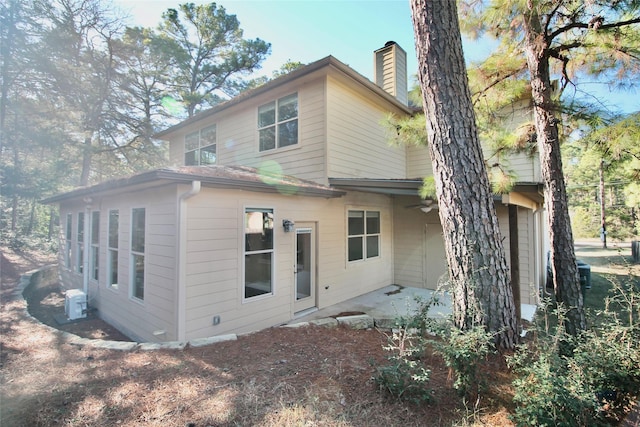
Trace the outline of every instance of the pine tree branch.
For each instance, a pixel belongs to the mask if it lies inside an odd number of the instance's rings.
[[[593,29],[597,31],[618,28],[638,23],[640,23],[640,16],[635,18],[623,21],[616,22],[609,24],[605,24],[593,25],[593,19],[590,23],[578,22],[573,22],[563,27],[557,29],[546,37],[546,38],[549,43],[561,34],[565,33],[569,31],[577,28],[586,29]]]
[[[515,76],[525,70],[526,70],[526,63],[521,68],[512,70],[512,71],[497,78],[491,83],[485,87],[481,90],[472,95],[476,98],[473,103],[474,105],[478,102],[482,95],[486,93],[491,89],[509,78]]]

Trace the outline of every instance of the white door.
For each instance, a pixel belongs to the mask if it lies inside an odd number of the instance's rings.
[[[316,306],[316,282],[315,278],[316,274],[315,267],[315,227],[311,224],[301,224],[300,226],[296,225],[295,247],[296,259],[296,263],[294,267],[295,279],[295,294],[294,311],[298,312],[312,308]]]

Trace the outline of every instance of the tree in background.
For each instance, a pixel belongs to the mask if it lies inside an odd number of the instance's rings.
[[[61,186],[68,185],[67,176],[77,170],[74,163],[76,152],[65,146],[68,135],[74,131],[65,123],[59,121],[58,100],[45,95],[46,86],[36,71],[35,59],[39,50],[39,39],[35,36],[41,28],[37,18],[37,12],[32,3],[15,0],[11,0],[0,5],[1,70],[2,74],[0,109],[0,165],[1,171],[0,226],[3,238],[14,239],[18,236],[37,234],[51,236],[54,214],[49,208],[37,204],[42,196],[51,194]]]
[[[433,167],[436,191],[453,295],[454,324],[465,331],[481,324],[495,334],[497,347],[514,348],[518,338],[514,301],[509,279],[509,272],[497,220],[492,194],[475,123],[475,116],[468,86],[455,0],[436,2],[428,0],[412,0],[411,5],[418,60],[419,79],[422,90],[430,157]]]
[[[109,144],[109,104],[115,94],[117,73],[115,69],[114,42],[123,28],[122,23],[105,9],[99,0],[58,0],[51,2],[35,2],[40,27],[38,49],[34,58],[35,68],[42,91],[38,95],[53,100],[55,107],[50,110],[50,115],[58,114],[57,120],[73,128],[69,135],[68,145],[73,145],[80,151],[82,160],[79,184],[83,186],[90,184],[94,161],[94,154]]]
[[[225,8],[214,3],[196,6],[192,3],[180,4],[178,9],[169,9],[162,14],[163,20],[159,28],[159,33],[168,40],[166,55],[172,58],[172,77],[169,87],[176,101],[183,104],[190,118],[199,110],[219,103],[222,95],[233,97],[244,88],[239,78],[259,69],[261,63],[270,51],[270,44],[260,39],[248,40],[243,38],[243,34],[236,16],[227,14]]]
[[[603,245],[606,249],[607,237],[621,240],[640,234],[637,228],[637,219],[640,197],[640,148],[638,144],[640,140],[640,112],[626,116],[617,116],[605,120],[604,115],[598,120],[592,121],[583,136],[569,144],[565,157],[568,161],[567,172],[574,227],[578,227],[575,234],[584,237],[601,237]]]
[[[566,327],[570,334],[576,334],[586,327],[568,207],[568,199],[561,158],[559,125],[562,111],[558,101],[564,90],[570,86],[577,73],[587,73],[619,82],[623,82],[638,71],[640,41],[638,29],[632,25],[640,22],[639,8],[640,4],[637,0],[622,0],[613,2],[602,0],[585,2],[573,0],[531,0],[527,1],[493,0],[484,2],[463,1],[461,8],[463,27],[467,32],[482,35],[488,34],[500,39],[501,44],[493,55],[496,64],[502,60],[512,65],[490,77],[496,82],[510,76],[523,75],[528,78],[533,103],[535,134],[540,158],[551,249],[550,262],[556,300],[570,309],[567,315]],[[560,82],[559,87],[553,86],[556,79]]]
[[[213,93],[218,90],[231,94],[260,83],[242,81],[240,77],[257,68],[269,51],[269,44],[259,40],[244,40],[236,18],[214,4],[196,7],[190,4],[180,6],[188,23],[182,25],[177,12],[165,14],[165,25],[177,31],[175,39],[167,32],[138,28],[125,28],[124,18],[100,0],[8,0],[0,4],[1,94],[0,113],[0,165],[2,174],[0,208],[0,227],[12,232],[1,235],[8,238],[35,233],[41,235],[50,235],[55,213],[37,203],[40,199],[75,187],[160,166],[166,163],[165,147],[150,138],[162,127],[184,115],[183,105],[176,101],[176,89],[184,86],[188,75],[194,78],[194,93],[186,91],[186,100],[197,92],[203,97],[191,105],[193,112],[216,101]],[[200,37],[200,43],[190,43],[190,37]]]
[[[152,139],[153,134],[168,124],[177,123],[181,110],[168,95],[167,87],[171,79],[171,67],[172,59],[166,56],[166,40],[158,36],[153,29],[134,27],[125,29],[124,34],[114,42],[114,56],[116,61],[117,87],[114,98],[110,100],[109,117],[113,132],[111,148],[116,158],[114,167],[134,172],[149,169],[165,163],[165,147]]]

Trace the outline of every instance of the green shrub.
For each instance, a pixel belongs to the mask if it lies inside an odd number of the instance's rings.
[[[374,379],[380,388],[385,390],[398,399],[406,400],[416,403],[428,402],[432,400],[432,390],[428,388],[431,371],[423,366],[418,356],[423,353],[423,340],[415,333],[415,329],[402,326],[388,338],[388,344],[383,348],[391,353],[388,357],[389,364],[377,368],[377,374]]]
[[[449,324],[439,329],[437,333],[441,340],[432,340],[431,342],[436,352],[442,356],[446,364],[455,374],[454,387],[461,396],[478,395],[484,385],[484,381],[478,374],[481,365],[493,348],[494,336],[482,326],[475,326],[469,330],[461,330]]]
[[[562,307],[549,314],[548,309],[540,311],[545,320],[535,332],[535,339],[527,346],[522,346],[508,361],[517,376],[513,383],[515,411],[512,417],[517,426],[544,425],[607,425],[638,396],[640,388],[640,295],[637,278],[630,276],[622,282],[612,281],[613,286],[605,304],[605,309],[597,312],[597,322],[590,319],[593,327],[578,337],[568,336],[562,326],[564,317]],[[549,327],[549,318],[557,319],[556,327]]]
[[[428,386],[430,379],[431,371],[424,366],[421,359],[424,353],[426,343],[425,336],[434,326],[436,321],[427,315],[431,307],[439,304],[437,293],[428,300],[416,299],[418,308],[414,313],[407,316],[398,316],[395,320],[396,327],[391,335],[387,335],[388,343],[383,348],[389,353],[387,365],[377,367],[377,373],[374,379],[380,388],[388,392],[394,397],[416,403],[428,402],[432,400],[433,392]]]
[[[573,426],[587,425],[595,408],[595,399],[585,390],[581,381],[576,382],[563,357],[552,351],[545,350],[536,355],[529,348],[520,347],[516,353],[509,361],[517,376],[513,383],[515,392],[513,399],[515,406],[515,413],[511,416],[517,426],[553,426],[560,425]]]

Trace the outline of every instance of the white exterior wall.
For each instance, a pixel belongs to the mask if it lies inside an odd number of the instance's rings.
[[[327,102],[330,107],[327,112],[327,163],[328,177],[335,178],[405,178],[406,170],[406,147],[391,145],[381,124],[389,110],[380,105],[370,101],[361,94],[355,91],[342,81],[332,77],[328,77],[327,84]]]
[[[194,124],[173,135],[170,146],[170,160],[172,165],[184,165],[184,139],[185,135],[216,123],[217,131],[217,165],[239,165],[259,168],[268,163],[280,165],[283,174],[326,184],[325,163],[325,134],[326,130],[325,115],[326,108],[324,78],[316,78],[310,81],[301,82],[297,85],[288,85],[256,97],[249,102],[239,104]],[[298,145],[263,152],[259,151],[257,118],[259,106],[296,92],[298,96]]]
[[[425,214],[417,208],[407,207],[416,204],[416,198],[406,197],[397,197],[394,202],[394,283],[399,285],[435,289],[447,278],[447,264],[441,227],[437,209]],[[518,229],[521,302],[525,304],[535,304],[537,300],[537,291],[535,265],[535,223],[533,210],[518,207]],[[508,208],[501,204],[496,204],[496,210],[508,265],[512,265],[509,255],[509,241],[510,243]]]
[[[98,315],[134,340],[147,342],[175,340],[176,295],[175,291],[176,273],[176,192],[175,185],[152,190],[130,192],[113,197],[95,198],[91,204],[91,211],[100,210],[99,281],[89,280],[88,298],[90,307],[98,309]],[[132,208],[145,208],[145,271],[144,300],[140,301],[131,297],[131,212]],[[110,209],[117,209],[119,214],[118,263],[118,288],[107,288],[107,278],[108,217]],[[65,269],[63,259],[60,265],[63,284],[68,289],[72,288],[83,289],[82,275],[73,270]],[[70,211],[74,213],[73,229],[77,229],[77,212],[82,206],[78,204],[61,204],[61,216],[66,222],[66,213]],[[74,260],[78,255],[75,244],[72,252]],[[154,335],[155,331],[164,331],[164,334]],[[77,230],[74,230],[73,237],[75,242]]]
[[[437,210],[433,210],[427,213],[422,212],[419,208],[413,207],[419,200],[415,197],[396,197],[394,205],[394,270],[395,274],[394,283],[404,286],[433,289],[437,289],[440,283],[447,278],[447,265],[441,227]]]
[[[186,258],[186,339],[224,334],[250,332],[289,321],[294,315],[294,279],[293,266],[295,262],[294,245],[295,232],[283,232],[282,219],[289,219],[299,224],[303,222],[314,223],[316,230],[317,270],[317,305],[321,308],[391,284],[393,275],[392,234],[392,213],[389,198],[361,193],[353,193],[338,199],[312,198],[204,188],[200,194],[188,200],[188,240]],[[274,241],[275,251],[274,294],[243,301],[243,210],[248,207],[274,209]],[[373,209],[381,212],[381,256],[375,259],[353,263],[347,263],[347,235],[346,222],[348,209]],[[221,324],[213,326],[213,316],[220,316]]]
[[[522,304],[537,304],[538,298],[538,286],[536,283],[536,273],[535,268],[536,264],[535,253],[535,221],[533,211],[520,207],[518,209],[518,232],[519,244],[521,300]]]
[[[412,146],[407,146],[407,168],[406,177],[410,179],[420,178],[433,175],[433,170],[427,145],[425,146]]]

